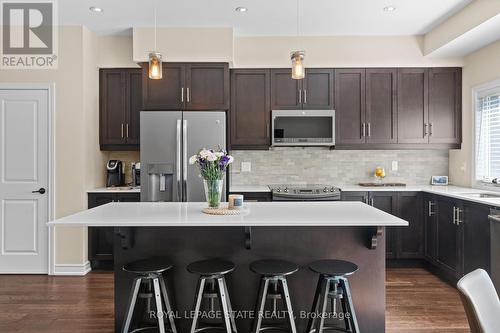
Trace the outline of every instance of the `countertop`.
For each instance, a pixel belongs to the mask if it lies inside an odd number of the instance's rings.
[[[152,203],[148,202],[134,202],[132,203],[110,203],[49,222],[48,225],[83,226],[101,226],[118,227],[147,226],[329,226],[333,227],[338,226],[407,226],[408,222],[399,218],[360,202],[254,202],[245,204],[249,211],[244,215],[230,216],[221,216],[209,215],[202,213],[202,209],[206,207],[206,203],[198,202],[179,203],[175,202]]]
[[[418,185],[409,185],[402,187],[368,187],[356,185],[340,185],[341,191],[365,191],[369,192],[378,191],[390,192],[391,191],[396,192],[415,191],[441,195],[463,200],[484,204],[497,207],[500,207],[500,198],[481,198],[468,196],[467,193],[491,193],[500,194],[500,192],[492,190],[485,190],[467,187],[462,187],[450,185],[446,186]],[[230,192],[240,193],[247,192],[270,192],[270,189],[266,186],[236,186],[230,188]]]
[[[140,187],[122,186],[124,187],[105,187],[88,190],[87,193],[140,193]]]

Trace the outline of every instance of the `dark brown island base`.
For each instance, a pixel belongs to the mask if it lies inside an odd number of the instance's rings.
[[[251,262],[261,259],[282,259],[295,263],[300,267],[299,271],[287,277],[291,301],[297,325],[297,332],[305,332],[319,276],[308,269],[308,264],[321,259],[341,259],[351,261],[359,266],[359,270],[348,278],[360,332],[367,333],[383,333],[385,329],[385,249],[384,228],[407,226],[405,221],[359,202],[318,202],[306,204],[285,202],[281,203],[248,203],[249,213],[243,216],[211,216],[200,213],[205,203],[111,203],[58,220],[49,223],[49,225],[69,225],[114,226],[115,294],[115,332],[121,331],[135,275],[122,270],[122,266],[133,261],[158,256],[168,257],[173,266],[164,275],[173,308],[177,316],[176,323],[178,333],[190,332],[191,315],[199,276],[187,271],[186,266],[195,261],[212,258],[221,258],[233,262],[236,266],[234,271],[226,275],[229,296],[235,313],[238,332],[250,333],[254,311],[259,289],[260,276],[248,269]],[[141,319],[136,311],[132,326]],[[138,302],[138,310],[147,303],[142,298],[142,305]],[[154,299],[150,310],[155,312]]]

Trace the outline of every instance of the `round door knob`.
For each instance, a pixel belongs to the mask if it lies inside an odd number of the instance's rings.
[[[33,191],[32,192],[32,193],[36,193],[43,194],[46,192],[45,188],[40,188],[39,190]]]

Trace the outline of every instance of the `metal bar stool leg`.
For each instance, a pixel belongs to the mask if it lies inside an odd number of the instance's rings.
[[[129,298],[127,313],[125,317],[125,318],[122,331],[124,333],[129,333],[130,326],[136,303],[138,294],[142,280],[142,278],[137,276],[134,280],[131,290]]]
[[[229,295],[227,294],[226,293],[224,285],[224,279],[223,277],[219,277],[218,279],[217,277],[218,288],[220,299],[221,307],[223,312],[225,329],[227,333],[232,333],[232,330],[230,318],[232,314],[229,313],[228,302]]]
[[[344,293],[346,295],[347,299],[347,303],[351,317],[351,331],[354,333],[359,333],[359,329],[355,312],[351,294],[349,284],[347,278],[342,278]]]
[[[341,299],[341,305],[344,318],[345,329],[350,332],[351,331],[352,331],[350,320],[350,314],[348,318],[346,315],[349,312],[348,307],[346,302],[346,298],[344,295]],[[341,288],[343,291],[342,287]]]
[[[281,287],[282,297],[285,304],[289,320],[289,327],[292,333],[297,333],[296,325],[295,323],[295,319],[292,306],[288,287],[287,283],[286,278],[282,277],[278,280],[281,282]]]
[[[320,276],[318,279],[318,281],[316,289],[314,296],[313,303],[310,315],[311,317],[309,318],[306,333],[311,333],[311,332],[315,327],[316,322],[317,320],[316,315],[318,311],[320,294],[322,289],[323,278]]]
[[[323,333],[325,323],[325,319],[328,302],[328,296],[330,289],[330,280],[327,278],[322,277],[324,281],[322,287],[322,288],[319,299],[320,299],[319,306],[320,304],[319,311],[320,309],[319,315],[320,317],[315,328],[315,333]]]
[[[194,312],[194,316],[192,320],[192,323],[190,333],[196,333],[198,320],[199,318],[199,313],[203,296],[204,287],[205,287],[206,278],[200,277],[196,291]]]
[[[162,299],[158,277],[154,277],[153,280],[154,291],[156,303],[157,317],[159,329],[160,333],[165,333],[164,316],[163,308],[162,303]]]
[[[170,329],[173,333],[177,333],[177,331],[175,323],[173,311],[170,302],[165,282],[163,278],[160,274],[159,278],[160,286],[163,296],[170,325]]]
[[[230,319],[232,327],[232,329],[234,333],[237,333],[237,329],[236,325],[233,311],[232,306],[230,299],[228,290],[226,282],[224,277],[223,281],[224,289],[224,290],[227,296],[227,300],[228,308],[230,315]]]
[[[259,333],[261,328],[265,306],[267,295],[269,284],[269,279],[263,277],[261,280],[258,295],[258,297],[255,308],[255,314],[253,315],[258,316],[254,319],[252,331],[254,333]]]

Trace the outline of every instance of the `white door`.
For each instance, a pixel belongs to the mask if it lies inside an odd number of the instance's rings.
[[[48,248],[47,239],[48,228],[46,224],[48,220],[48,189],[49,137],[49,96],[48,90],[17,90],[0,89],[0,273],[47,273]]]

